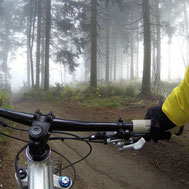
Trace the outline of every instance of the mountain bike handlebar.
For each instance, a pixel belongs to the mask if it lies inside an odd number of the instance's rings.
[[[47,116],[50,114],[52,115],[52,119],[50,129],[52,131],[103,131],[117,131],[121,129],[125,130],[129,129],[130,130],[134,133],[149,133],[151,124],[151,120],[134,120],[130,122],[123,122],[121,119],[116,122],[94,122],[80,121],[63,119],[57,118],[50,112],[50,113],[45,115]],[[28,126],[32,126],[31,125],[35,117],[36,113],[40,113],[38,109],[35,114],[33,114],[11,110],[0,108],[0,117],[2,117],[18,123],[23,124]]]
[[[59,189],[64,185],[66,189],[68,189],[72,187],[74,183],[67,177],[59,177],[52,174],[52,171],[50,158],[51,150],[48,144],[48,140],[74,140],[86,142],[89,145],[90,149],[89,153],[83,158],[75,163],[71,163],[68,159],[61,155],[70,165],[66,167],[73,167],[73,165],[88,157],[92,150],[92,148],[89,142],[106,143],[104,144],[112,143],[116,145],[120,151],[130,148],[138,149],[142,148],[145,142],[144,137],[150,137],[151,120],[133,120],[129,122],[124,122],[121,118],[116,122],[92,122],[72,120],[56,118],[51,111],[47,114],[43,114],[38,110],[33,114],[0,108],[0,117],[2,117],[15,122],[29,126],[30,126],[29,130],[21,129],[28,132],[29,136],[29,141],[21,141],[29,143],[18,152],[18,157],[21,152],[26,149],[26,154],[28,161],[28,173],[24,170],[17,167],[17,160],[20,158],[16,157],[15,164],[16,177],[19,184],[21,188],[29,186],[30,189],[50,189],[54,188]],[[92,134],[86,137],[82,137],[69,133],[63,131],[95,131],[95,134]],[[55,134],[56,133],[66,135],[66,137],[62,137],[54,135],[51,138],[51,134]],[[0,125],[12,127],[4,122],[4,121],[0,120]],[[15,137],[11,137],[15,139]]]

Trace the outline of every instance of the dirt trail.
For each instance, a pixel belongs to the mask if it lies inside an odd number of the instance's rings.
[[[183,185],[177,180],[173,180],[171,176],[164,172],[160,170],[150,161],[142,155],[146,152],[142,150],[138,152],[131,150],[120,152],[115,147],[110,145],[96,144],[92,144],[93,151],[89,158],[83,161],[76,165],[77,177],[75,185],[73,188],[82,189],[129,189],[165,189],[188,188],[187,185]],[[23,102],[15,103],[14,106],[15,110],[24,111],[33,113],[38,107],[42,112],[46,113],[52,110],[56,117],[60,117],[68,119],[84,120],[99,121],[107,121],[109,118],[109,121],[115,121],[118,117],[117,113],[121,115],[126,112],[119,112],[113,114],[113,111],[109,111],[105,112],[102,110],[90,110],[83,107],[78,107],[74,104],[70,102],[66,102],[53,103],[49,104],[45,103],[33,102]],[[70,161],[74,161],[79,159],[85,155],[88,151],[86,144],[79,142],[70,142],[59,142],[57,143],[51,142],[51,146],[58,151],[68,157]],[[145,111],[143,109],[140,113],[141,118]],[[69,174],[71,171],[70,169],[65,172]],[[86,135],[86,133],[78,133],[81,134]],[[132,114],[132,110],[128,111]]]

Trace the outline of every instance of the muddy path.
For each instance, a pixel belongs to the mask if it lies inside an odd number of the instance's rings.
[[[157,147],[153,149],[153,143],[148,143],[143,150],[137,151],[129,150],[121,152],[118,151],[114,145],[92,144],[93,150],[91,155],[85,160],[76,165],[77,177],[76,182],[73,188],[78,189],[141,189],[146,188],[161,189],[188,188],[189,186],[186,181],[182,182],[177,176],[172,176],[179,173],[164,169],[159,169],[153,158],[156,158],[152,154],[157,154]],[[116,121],[119,116],[124,116],[126,113],[132,117],[138,116],[139,118],[143,117],[146,110],[145,108],[137,110],[136,108],[125,110],[117,110],[91,109],[78,106],[72,102],[67,101],[52,103],[26,101],[24,102],[14,102],[14,109],[20,111],[24,111],[33,113],[38,108],[45,113],[52,111],[58,117],[69,119],[93,121]],[[72,162],[73,162],[83,157],[88,152],[88,148],[85,143],[79,142],[65,141],[63,142],[50,142],[51,147],[66,156]],[[17,147],[13,150],[9,151],[9,157],[16,151]],[[72,170],[69,169],[62,173],[72,174]],[[87,136],[90,133],[77,133],[81,135]],[[14,142],[10,142],[8,146],[14,145]],[[63,165],[67,165],[67,163],[63,161]],[[183,178],[188,178],[185,174]],[[15,182],[12,178],[10,182]],[[20,137],[24,137],[22,133]]]

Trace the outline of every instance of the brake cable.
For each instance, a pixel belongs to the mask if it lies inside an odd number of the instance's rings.
[[[73,170],[73,177],[72,184],[71,188],[72,188],[75,182],[76,178],[76,172],[75,168],[71,162],[70,160],[60,153],[52,149],[51,148],[52,152],[53,152],[60,156],[69,163]],[[62,170],[59,170],[53,173],[54,174],[55,174],[61,171]]]
[[[84,140],[78,136],[73,134],[68,133],[68,135],[71,135],[76,137],[74,138],[68,138],[71,140],[77,140],[83,142],[85,142],[89,147],[89,152],[82,158],[78,160],[71,164],[74,165],[82,161],[88,157],[92,152],[92,148],[91,144],[87,141]],[[63,140],[66,138],[62,137],[50,137],[49,140]],[[61,171],[71,166],[72,165],[67,165],[69,166],[66,166],[59,170],[54,173],[56,173]]]
[[[72,188],[75,182],[76,178],[76,171],[74,165],[80,162],[85,159],[90,155],[92,151],[92,147],[89,143],[89,141],[86,141],[84,140],[88,138],[83,138],[76,135],[70,133],[60,132],[56,131],[58,132],[51,132],[54,133],[63,134],[71,136],[75,137],[74,138],[56,137],[52,137],[48,139],[51,140],[65,140],[67,139],[81,141],[86,143],[89,147],[89,151],[84,157],[73,163],[67,158],[63,155],[56,151],[52,149],[51,149],[52,151],[60,156],[70,164],[62,168],[55,172],[53,173],[55,174],[67,168],[72,167],[73,171],[73,182],[71,188]],[[18,151],[15,158],[15,163],[14,163],[16,175],[18,179],[19,184],[21,188],[22,189],[23,189],[23,187],[20,176],[18,170],[18,163],[20,154],[25,150],[28,145],[29,144],[27,144]],[[7,124],[4,120],[0,120],[0,124],[4,127],[8,127],[8,128],[21,131],[28,132],[28,130],[11,126]],[[29,142],[27,141],[13,136],[0,132],[0,136],[1,135],[17,140],[27,143]]]
[[[4,133],[0,132],[0,135],[2,135],[13,139],[27,143],[28,143],[28,141],[15,137]]]

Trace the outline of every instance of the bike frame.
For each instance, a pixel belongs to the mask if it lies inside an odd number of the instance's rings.
[[[62,187],[60,184],[60,182],[61,176],[56,176],[58,175],[53,174],[52,168],[51,157],[51,151],[49,154],[47,158],[41,161],[33,161],[30,156],[29,151],[29,147],[27,147],[26,151],[26,155],[28,163],[28,167],[27,174],[25,178],[21,179],[22,185],[24,189],[60,189],[64,188],[67,189],[71,188],[72,184],[72,180],[68,187]],[[15,175],[17,181],[19,184],[17,176]]]
[[[50,148],[47,143],[50,136],[50,131],[108,131],[112,131],[118,134],[122,138],[113,138],[107,141],[107,143],[117,143],[118,146],[120,146],[119,150],[123,150],[125,147],[123,140],[130,141],[130,137],[134,135],[135,132],[138,137],[142,137],[145,133],[149,133],[151,122],[150,120],[137,120],[130,122],[126,123],[119,119],[117,123],[105,123],[87,122],[68,120],[66,120],[55,118],[51,111],[49,114],[42,114],[38,109],[33,116],[33,114],[24,113],[0,108],[0,116],[13,121],[26,125],[31,126],[29,130],[29,144],[26,150],[26,155],[28,162],[28,170],[22,178],[21,180],[20,174],[23,176],[23,172],[16,171],[16,178],[19,184],[21,183],[24,189],[28,188],[31,189],[59,189],[63,188],[68,189],[72,187],[72,182],[70,178],[66,176],[60,177],[52,174],[51,153]],[[143,139],[135,144],[130,144],[129,148],[132,147],[135,149],[140,149],[144,143]],[[94,135],[90,138],[95,138],[96,136]]]

